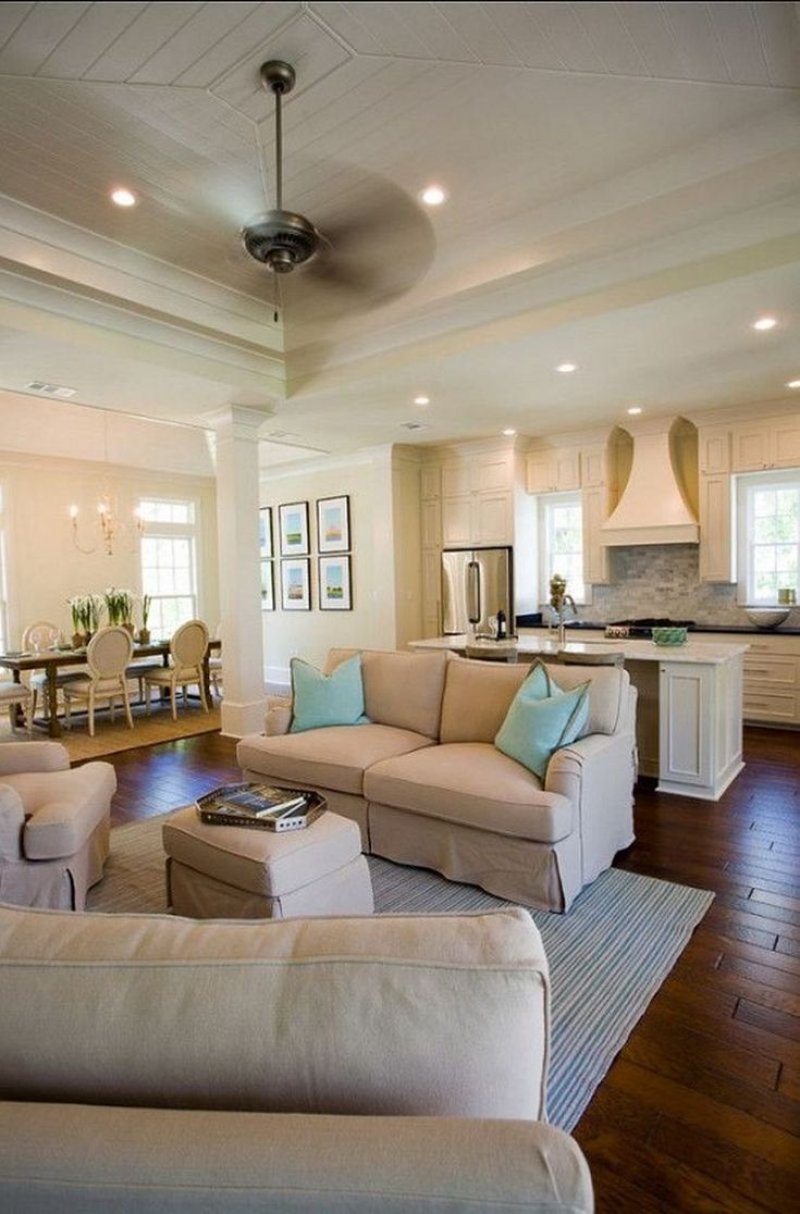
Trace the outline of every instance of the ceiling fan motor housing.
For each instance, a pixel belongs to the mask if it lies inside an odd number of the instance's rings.
[[[301,214],[282,211],[271,211],[243,230],[242,237],[245,248],[250,255],[276,273],[287,273],[311,259],[317,251],[321,238],[315,226]]]

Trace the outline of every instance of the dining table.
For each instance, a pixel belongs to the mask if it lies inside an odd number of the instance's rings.
[[[42,670],[47,674],[47,700],[48,710],[46,724],[49,736],[56,739],[62,736],[62,726],[58,716],[58,672],[62,669],[86,664],[86,647],[56,646],[38,651],[8,651],[0,654],[0,667],[12,671],[14,682],[20,683],[23,672]],[[144,657],[162,656],[164,666],[169,666],[170,638],[160,640],[153,640],[146,644],[135,642],[132,657],[132,661]],[[206,697],[210,703],[209,653],[221,651],[221,640],[214,639],[209,642],[203,661],[203,678]],[[14,714],[15,725],[20,725],[22,721],[21,708],[15,705]]]

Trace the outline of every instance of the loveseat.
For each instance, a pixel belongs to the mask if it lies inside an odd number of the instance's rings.
[[[633,842],[632,792],[635,776],[635,693],[626,670],[615,667],[545,666],[557,689],[569,692],[588,682],[588,711],[579,738],[552,753],[543,779],[494,744],[529,667],[461,659],[442,651],[418,652],[331,650],[324,668],[329,675],[360,651],[366,719],[361,723],[291,731],[292,704],[278,698],[268,704],[264,734],[247,735],[238,743],[237,758],[246,779],[315,789],[327,797],[329,808],[360,823],[364,850],[400,863],[425,867],[527,906],[564,912],[581,889],[612,864],[615,853]]]
[[[87,889],[100,880],[109,851],[110,805],[117,786],[113,765],[97,760],[71,769],[68,751],[57,741],[33,741],[0,743],[0,901],[19,905],[80,910],[84,907]]]
[[[591,1214],[592,1186],[585,1160],[573,1139],[544,1122],[549,1028],[548,968],[539,934],[528,913],[518,908],[464,916],[374,916],[271,921],[197,921],[166,916],[80,914],[0,907],[0,1208],[19,1214],[59,1214],[257,1211],[371,1214],[537,1211],[541,1214]]]

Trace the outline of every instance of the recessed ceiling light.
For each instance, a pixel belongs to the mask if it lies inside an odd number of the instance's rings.
[[[137,201],[136,196],[128,188],[120,187],[111,191],[110,196],[112,201],[117,205],[121,207],[131,207],[135,205]]]
[[[430,397],[423,395],[419,395],[414,398],[414,404],[421,407],[426,406],[430,403]]]
[[[559,373],[566,374],[570,374],[577,370],[577,364],[569,362],[565,362],[557,365],[556,369]]]
[[[510,437],[516,435],[517,431],[513,428],[506,428],[502,430],[502,436]]]
[[[787,382],[786,385],[787,388],[794,390],[800,389],[800,379],[794,379]]]
[[[632,406],[627,408],[627,414],[634,416],[638,415],[642,413],[642,407],[638,406]]]
[[[437,207],[443,204],[446,200],[448,196],[444,188],[435,184],[431,184],[420,192],[419,197],[425,206]]]
[[[752,328],[758,331],[767,331],[773,329],[778,324],[777,319],[771,316],[763,316],[758,319],[752,324]]]

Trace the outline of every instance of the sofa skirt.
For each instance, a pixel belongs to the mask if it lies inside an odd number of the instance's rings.
[[[496,896],[531,908],[559,912],[566,912],[582,886],[580,845],[577,831],[554,843],[543,843],[494,833],[370,802],[369,807],[369,831],[372,852],[395,862],[435,870],[450,880],[477,886]]]

